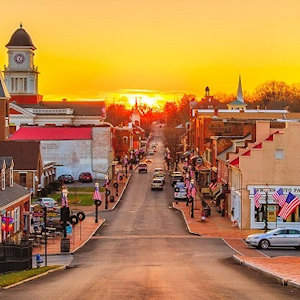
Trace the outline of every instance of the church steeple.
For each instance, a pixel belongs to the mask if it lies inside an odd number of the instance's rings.
[[[241,75],[239,75],[238,91],[237,92],[237,100],[242,101],[240,102],[244,102],[242,87],[241,79]]]

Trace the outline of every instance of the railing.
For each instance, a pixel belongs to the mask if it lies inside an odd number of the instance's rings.
[[[25,242],[18,245],[5,243],[0,243],[0,273],[4,273],[12,271],[16,271],[30,269],[32,268],[32,246],[30,242]]]

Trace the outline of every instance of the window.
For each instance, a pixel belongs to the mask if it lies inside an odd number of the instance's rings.
[[[19,82],[18,83],[18,78],[15,78],[15,91],[18,91],[19,90],[18,86]]]
[[[18,208],[15,208],[13,212],[14,214],[14,233],[18,232],[20,229],[20,207],[16,207]]]
[[[23,88],[24,86],[24,91],[27,91],[27,78],[24,78],[24,85]]]
[[[277,233],[277,235],[286,234],[288,234],[288,230],[279,230]]]
[[[12,78],[11,79],[11,90],[13,91],[15,89],[15,85],[14,82],[15,84],[14,80],[16,79]]]
[[[13,168],[10,168],[10,187],[14,186],[13,185]]]
[[[282,149],[275,149],[275,158],[278,159],[284,159],[284,150]]]
[[[300,235],[300,231],[298,230],[289,230],[289,234],[294,234],[292,235],[296,234],[294,235]]]
[[[20,185],[26,187],[26,173],[20,173]]]
[[[5,171],[6,170],[2,169],[1,174],[1,187],[3,191],[5,188]]]

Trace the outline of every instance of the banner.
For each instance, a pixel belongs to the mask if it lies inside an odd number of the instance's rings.
[[[1,225],[2,231],[6,231],[6,232],[14,230],[13,229],[13,227],[14,219],[9,217],[2,217],[2,223]]]

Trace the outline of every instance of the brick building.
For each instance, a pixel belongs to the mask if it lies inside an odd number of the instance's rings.
[[[19,242],[24,232],[29,232],[30,226],[30,212],[31,194],[29,190],[13,182],[13,159],[10,157],[0,157],[0,167],[1,171],[0,175],[1,179],[0,200],[0,206],[1,222],[4,222],[5,218],[12,218],[12,231],[4,231],[0,226],[0,242],[7,241]]]

